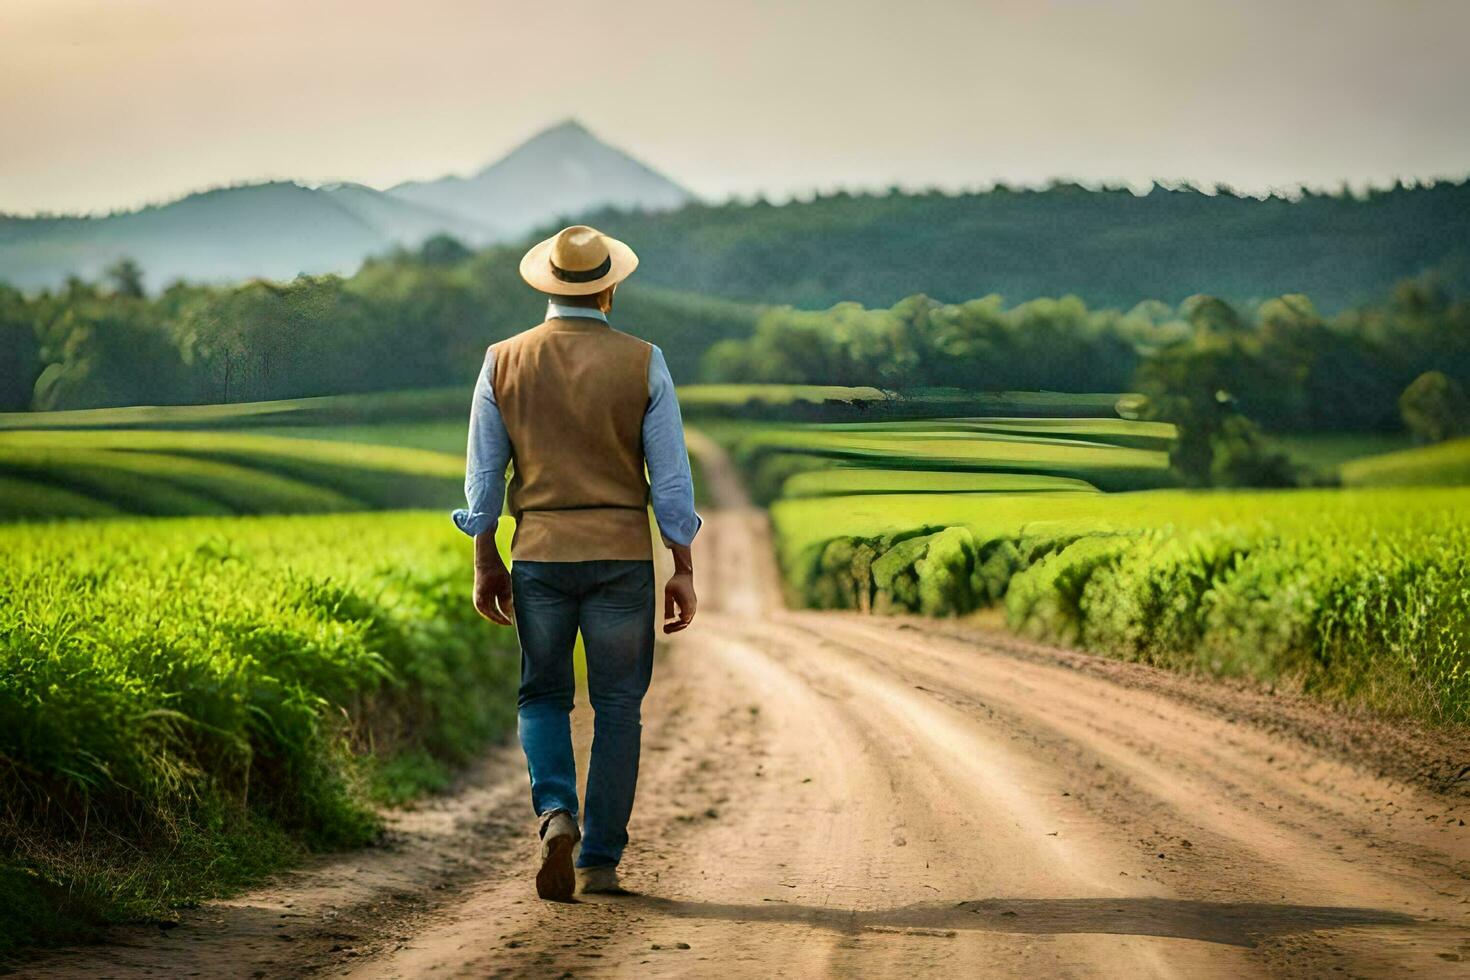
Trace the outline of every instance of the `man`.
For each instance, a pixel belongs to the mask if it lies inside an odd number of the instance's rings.
[[[617,285],[637,268],[637,257],[628,246],[587,226],[571,226],[528,250],[519,267],[525,282],[550,297],[545,323],[489,347],[472,402],[466,478],[467,509],[454,511],[455,524],[475,540],[474,607],[490,621],[516,627],[522,654],[518,728],[529,769],[533,807],[540,820],[541,862],[535,885],[541,898],[568,901],[577,886],[586,894],[620,892],[617,873],[634,799],[641,738],[641,702],[651,678],[654,631],[654,577],[648,503],[674,560],[674,573],[664,588],[664,633],[687,629],[697,608],[690,545],[702,522],[694,510],[692,480],[675,390],[659,348],[611,328],[606,321]],[[578,828],[577,782],[570,730],[574,691],[572,650],[579,629],[583,637],[594,731],[582,832]],[[504,501],[516,522],[511,548],[513,568],[508,572],[496,547],[495,532]],[[515,464],[506,497],[506,463]],[[582,843],[573,871],[573,848]]]

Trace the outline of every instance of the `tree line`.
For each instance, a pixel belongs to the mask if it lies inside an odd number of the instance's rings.
[[[1091,306],[1129,308],[1152,297],[1176,306],[1192,293],[1207,293],[1246,306],[1289,292],[1310,295],[1319,310],[1329,314],[1382,297],[1402,277],[1440,266],[1464,268],[1470,257],[1470,180],[1373,189],[1361,193],[1302,190],[1298,195],[1258,199],[1229,189],[1155,185],[1142,196],[1125,187],[1092,188],[1061,181],[1040,188],[998,187],[971,193],[922,192],[832,193],[778,205],[759,199],[750,202],[696,203],[667,213],[595,215],[590,222],[634,244],[643,260],[639,274],[645,281],[733,299],[817,309],[845,300],[886,307],[915,292],[953,303],[993,293],[1016,301],[1076,294]]]
[[[62,288],[27,294],[0,284],[0,411],[53,410],[140,404],[227,403],[472,383],[486,346],[541,321],[545,301],[522,283],[516,270],[519,250],[499,248],[473,253],[451,238],[438,237],[418,248],[369,261],[354,276],[303,276],[288,282],[255,281],[225,286],[175,282],[151,295],[146,289],[146,271],[127,259],[114,264],[100,283],[71,278]],[[759,310],[744,305],[692,296],[632,282],[618,294],[618,323],[664,348],[676,378],[693,381],[701,354],[712,341],[749,334]]]
[[[1410,431],[1426,442],[1470,432],[1470,290],[1430,272],[1399,282],[1383,301],[1324,316],[1305,295],[1286,295],[1246,308],[1207,295],[1193,295],[1175,307],[1153,299],[1126,310],[1090,308],[1078,297],[1033,300],[1007,307],[999,295],[948,305],[920,294],[881,310],[846,302],[820,312],[777,307],[762,314],[750,338],[717,342],[705,356],[703,375],[707,380],[859,385],[898,389],[937,386],[986,391],[1031,390],[1141,392],[1136,413],[1177,423],[1181,431],[1173,462],[1195,484],[1254,485],[1297,482],[1285,458],[1271,452],[1260,432]]]
[[[950,305],[920,294],[876,310],[847,301],[823,310],[752,306],[660,289],[635,280],[618,293],[617,324],[664,347],[677,381],[774,382],[979,390],[1138,391],[1150,396],[1146,412],[1182,425],[1177,464],[1203,482],[1271,482],[1274,464],[1257,453],[1256,424],[1272,431],[1390,431],[1406,425],[1426,440],[1460,434],[1470,423],[1470,280],[1432,271],[1399,281],[1382,300],[1326,315],[1304,295],[1289,294],[1247,306],[1200,294],[1175,305],[1152,299],[1125,309],[1091,307],[1077,296],[1035,299],[1009,306],[997,294]],[[222,286],[175,283],[150,296],[145,271],[123,260],[99,283],[70,280],[64,288],[29,295],[0,286],[0,406],[7,410],[84,408],[134,404],[225,403],[470,383],[486,345],[539,321],[543,299],[520,283],[516,267],[520,249],[501,247],[475,253],[442,236],[421,247],[370,261],[352,277],[323,276]]]

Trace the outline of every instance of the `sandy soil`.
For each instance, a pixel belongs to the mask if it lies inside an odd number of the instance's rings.
[[[623,878],[639,894],[560,904],[538,902],[533,887],[534,830],[518,750],[501,749],[454,794],[399,816],[383,848],[318,862],[255,893],[190,912],[168,928],[119,930],[113,944],[56,954],[24,971],[35,976],[736,977],[1089,976],[1470,976],[1470,745],[1463,739],[1346,717],[1289,697],[1191,679],[1018,640],[981,623],[946,623],[787,611],[781,608],[763,514],[750,508],[716,449],[699,446],[721,510],[710,515],[697,558],[703,603],[696,626],[662,651],[646,710],[644,768]],[[587,708],[577,710],[584,752]]]

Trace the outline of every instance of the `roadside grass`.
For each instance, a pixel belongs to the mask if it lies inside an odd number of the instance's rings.
[[[1353,460],[1342,465],[1340,469],[1344,484],[1352,486],[1398,486],[1463,485],[1470,484],[1470,438],[1462,438],[1433,445],[1423,446]]]
[[[977,494],[890,494],[781,500],[771,510],[789,600],[801,606],[955,615],[1002,603],[1012,629],[1114,656],[1179,669],[1288,685],[1338,703],[1440,724],[1470,724],[1470,490],[1422,488],[1307,491]]]
[[[66,941],[108,921],[166,918],[177,905],[225,893],[312,850],[361,845],[378,833],[377,802],[400,802],[445,785],[453,769],[510,728],[519,669],[513,634],[480,621],[469,600],[469,543],[440,512],[241,518],[137,519],[0,527],[0,739],[0,844],[0,953],[40,942]]]

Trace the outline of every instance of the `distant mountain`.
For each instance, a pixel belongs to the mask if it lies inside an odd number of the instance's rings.
[[[171,203],[103,217],[0,217],[0,281],[24,288],[58,285],[70,274],[96,280],[107,266],[126,255],[141,264],[150,289],[180,278],[196,281],[232,281],[255,277],[290,279],[301,273],[352,272],[366,256],[400,245],[415,246],[438,230],[478,238],[494,236],[490,228],[424,208],[361,185],[336,185],[315,189],[288,182],[273,182],[200,192]]]
[[[339,206],[378,231],[394,244],[416,246],[435,234],[448,233],[469,241],[496,240],[507,232],[495,222],[481,222],[408,202],[381,191],[357,183],[340,183],[322,186],[319,190],[328,195]]]
[[[566,122],[542,132],[472,177],[404,184],[387,193],[358,184],[336,184],[313,188],[290,182],[272,182],[198,192],[171,203],[100,217],[21,217],[0,215],[0,281],[26,289],[59,285],[69,274],[96,280],[118,257],[129,256],[142,266],[150,290],[176,279],[221,282],[253,278],[290,279],[301,273],[352,272],[367,257],[399,246],[416,247],[433,234],[445,232],[476,246],[510,240],[557,217],[607,206],[651,210],[676,207],[693,199],[688,191],[596,138],[578,123]]]
[[[531,138],[498,161],[469,177],[446,177],[435,181],[403,183],[388,190],[395,197],[440,211],[495,225],[515,237],[560,218],[571,218],[591,210],[607,207],[629,210],[659,211],[677,208],[695,199],[689,191],[627,154],[603,142],[576,121],[568,120]]]

